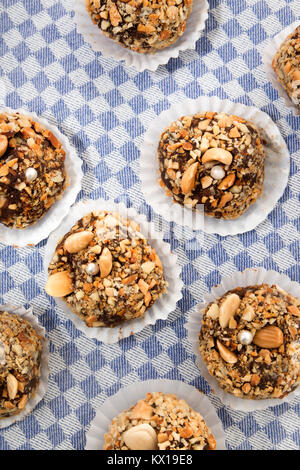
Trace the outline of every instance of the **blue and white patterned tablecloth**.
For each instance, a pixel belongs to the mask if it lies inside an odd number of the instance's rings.
[[[300,281],[299,258],[300,223],[299,178],[300,117],[295,118],[266,79],[262,63],[262,53],[268,39],[300,17],[300,0],[210,0],[209,20],[194,50],[185,51],[155,72],[139,73],[94,52],[77,32],[73,19],[72,0],[1,0],[0,11],[0,103],[13,108],[22,107],[46,117],[68,136],[82,158],[85,176],[79,199],[104,197],[122,201],[146,214],[158,224],[158,219],[143,201],[139,176],[139,150],[145,130],[160,112],[175,102],[198,97],[202,94],[213,95],[255,106],[268,113],[277,124],[291,152],[291,173],[285,193],[269,217],[253,231],[235,237],[205,236],[204,241],[195,240],[193,233],[186,232],[187,241],[183,240],[176,225],[163,222],[162,228],[173,249],[178,255],[184,283],[183,299],[170,317],[115,345],[105,345],[87,338],[76,329],[44,291],[43,257],[45,241],[33,248],[17,249],[0,245],[0,302],[30,303],[49,335],[51,356],[49,390],[45,398],[29,417],[0,432],[0,449],[83,449],[85,444],[85,433],[98,408],[106,398],[128,384],[153,378],[175,378],[191,383],[209,394],[208,385],[199,374],[184,327],[189,310],[200,300],[203,293],[225,275],[254,266],[260,266],[284,272],[294,280]],[[217,399],[209,395],[225,427],[228,449],[300,449],[300,400],[263,411],[246,414],[226,409]]]

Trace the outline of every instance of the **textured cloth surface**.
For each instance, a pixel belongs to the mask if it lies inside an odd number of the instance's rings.
[[[84,173],[83,187],[78,199],[102,197],[122,201],[144,213],[160,227],[178,255],[184,283],[183,299],[169,318],[116,345],[105,345],[87,338],[75,328],[44,290],[45,279],[43,267],[44,241],[36,247],[19,249],[0,245],[0,302],[30,303],[48,333],[51,351],[49,389],[45,398],[30,416],[6,429],[0,431],[0,449],[83,449],[85,444],[85,434],[95,414],[95,410],[109,396],[128,384],[153,378],[174,378],[193,384],[208,394],[209,388],[197,369],[184,326],[190,309],[197,304],[206,290],[220,281],[221,277],[248,267],[259,266],[284,272],[294,280],[300,281],[299,260],[300,205],[299,198],[299,138],[300,118],[295,118],[266,79],[262,63],[262,53],[268,39],[299,18],[300,12],[299,0],[210,0],[209,18],[195,50],[186,51],[156,71],[139,73],[94,52],[77,32],[73,19],[72,0],[2,0],[0,7],[0,103],[13,108],[22,107],[46,117],[68,136],[82,158]],[[253,231],[234,237],[194,234],[187,229],[183,235],[180,227],[159,219],[143,201],[139,176],[139,149],[145,131],[158,114],[175,102],[203,95],[213,95],[255,106],[268,113],[277,124],[288,145],[291,155],[291,173],[285,193],[268,218]],[[300,449],[300,400],[261,411],[247,414],[230,410],[211,394],[210,398],[224,424],[228,449]]]

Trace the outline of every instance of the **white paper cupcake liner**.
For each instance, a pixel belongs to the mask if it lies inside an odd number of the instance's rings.
[[[244,287],[254,285],[259,285],[265,283],[271,285],[275,284],[295,297],[300,298],[300,285],[296,282],[290,280],[286,275],[273,271],[267,271],[263,268],[249,269],[243,272],[236,272],[231,276],[224,278],[219,285],[212,288],[210,293],[203,295],[203,303],[197,305],[196,309],[189,314],[187,323],[185,325],[188,335],[188,339],[192,345],[193,352],[196,356],[196,363],[202,375],[209,384],[214,394],[226,405],[236,410],[240,410],[246,412],[250,412],[258,410],[262,410],[272,406],[280,405],[285,402],[290,402],[295,398],[300,396],[300,386],[295,390],[282,399],[250,400],[236,397],[226,392],[220,388],[216,379],[209,374],[208,370],[199,350],[199,341],[198,336],[201,329],[201,309],[205,308],[207,304],[213,301],[227,292],[237,287]]]
[[[40,401],[42,400],[46,393],[48,388],[49,364],[49,340],[45,338],[45,328],[40,325],[37,319],[33,314],[31,307],[27,309],[21,306],[15,306],[10,303],[6,304],[0,306],[0,311],[5,311],[9,313],[18,315],[27,320],[42,338],[43,349],[41,359],[41,374],[39,386],[34,396],[27,403],[24,409],[17,415],[0,419],[0,429],[6,428],[16,422],[21,420],[26,416],[31,413]]]
[[[189,406],[202,415],[205,421],[216,441],[216,450],[226,450],[225,439],[225,434],[220,420],[213,406],[205,395],[193,386],[184,383],[180,381],[170,380],[150,380],[143,382],[135,383],[121,390],[113,396],[108,398],[101,407],[97,410],[96,415],[86,436],[86,443],[85,450],[102,450],[104,446],[104,434],[108,432],[111,423],[113,419],[125,410],[127,410],[141,399],[145,397],[147,393],[159,392],[176,394],[178,398],[186,400]]]
[[[188,18],[185,32],[173,45],[154,54],[143,54],[135,52],[123,47],[104,35],[98,27],[93,23],[89,14],[86,8],[85,0],[77,0],[73,6],[75,13],[74,19],[77,24],[77,31],[82,34],[86,42],[90,44],[94,51],[101,52],[104,57],[111,57],[118,61],[124,61],[126,65],[134,67],[137,71],[141,72],[147,69],[154,72],[159,66],[167,63],[172,58],[177,58],[180,52],[189,49],[194,49],[196,41],[199,39],[201,31],[205,28],[205,23],[208,17],[208,10],[209,6],[207,0],[194,0],[193,8],[191,13]]]
[[[290,25],[274,37],[267,41],[266,46],[264,50],[262,58],[266,75],[268,80],[272,83],[273,87],[278,91],[280,97],[284,100],[285,104],[288,108],[292,110],[295,116],[300,116],[300,111],[299,107],[292,102],[285,90],[278,80],[275,72],[272,67],[272,62],[274,57],[276,53],[279,49],[281,45],[285,40],[300,24],[300,19],[298,21]]]
[[[144,317],[131,320],[113,328],[106,327],[92,328],[87,327],[83,320],[71,311],[65,302],[59,298],[55,298],[58,305],[79,330],[83,331],[89,338],[94,338],[105,343],[110,344],[115,343],[122,339],[127,337],[134,333],[138,333],[148,325],[154,325],[159,318],[163,320],[167,319],[168,314],[175,310],[177,302],[182,298],[182,291],[183,283],[179,277],[181,272],[180,268],[177,264],[177,256],[171,252],[170,245],[163,241],[163,234],[155,231],[153,224],[149,223],[144,215],[138,214],[134,208],[126,208],[124,204],[115,204],[114,202],[101,200],[93,201],[89,201],[81,202],[73,206],[68,216],[56,231],[52,233],[46,246],[44,261],[44,265],[46,278],[48,278],[48,268],[58,242],[71,228],[80,218],[89,213],[96,210],[101,210],[116,211],[138,223],[141,228],[141,232],[147,239],[149,243],[157,252],[163,264],[165,277],[168,282],[168,288],[167,293],[157,300],[150,309],[146,310]]]
[[[256,108],[213,97],[202,96],[196,100],[187,100],[173,105],[157,117],[148,130],[145,135],[141,150],[140,167],[141,186],[146,201],[154,210],[168,221],[172,221],[180,225],[188,226],[194,230],[202,230],[207,233],[215,233],[223,236],[234,235],[252,230],[263,221],[273,209],[285,190],[288,180],[290,165],[290,155],[284,140],[275,124],[267,114]],[[240,116],[253,123],[257,126],[267,143],[265,146],[266,158],[264,189],[261,196],[245,213],[235,220],[223,220],[205,216],[201,212],[193,211],[174,202],[172,196],[167,196],[165,190],[158,184],[159,174],[159,166],[157,150],[161,133],[172,122],[184,115],[192,115],[203,111],[223,112]]]
[[[78,157],[76,152],[67,139],[54,125],[50,123],[44,118],[37,116],[37,114],[23,109],[12,110],[11,108],[1,107],[1,112],[6,112],[10,113],[15,112],[29,116],[51,131],[61,143],[66,153],[65,162],[65,166],[68,177],[68,185],[62,195],[61,199],[57,200],[41,219],[37,221],[34,225],[26,227],[23,229],[10,228],[0,223],[0,243],[22,247],[29,245],[35,245],[44,239],[58,226],[68,213],[71,206],[75,201],[78,193],[81,189],[81,182],[83,177],[83,173],[81,168],[82,164],[82,160]]]

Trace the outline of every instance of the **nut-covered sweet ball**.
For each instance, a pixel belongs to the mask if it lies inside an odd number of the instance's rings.
[[[185,400],[177,398],[177,396],[172,394],[165,394],[161,392],[156,392],[152,393],[147,393],[145,399],[141,400],[136,404],[113,419],[108,432],[104,437],[105,441],[104,450],[216,450],[216,442],[214,438],[201,415],[191,408]]]
[[[253,124],[239,117],[223,113],[205,112],[189,116],[184,116],[172,123],[165,129],[160,138],[158,149],[160,176],[160,184],[167,189],[167,194],[172,196],[175,202],[192,209],[197,209],[197,205],[203,205],[205,214],[220,219],[234,219],[242,215],[256,200],[261,194],[263,189],[265,162],[265,155],[259,131]]]
[[[38,221],[62,195],[66,187],[67,179],[65,168],[65,152],[61,144],[52,133],[30,117],[16,113],[2,113],[0,117],[0,223],[13,228],[21,229]]]
[[[141,233],[139,225],[115,212],[98,211],[88,214],[76,223],[58,244],[49,267],[49,276],[46,286],[46,292],[51,296],[63,298],[71,310],[76,314],[90,327],[113,327],[122,322],[144,316],[147,309],[166,292],[167,284],[160,258]]]
[[[0,418],[5,418],[19,413],[24,410],[30,398],[34,396],[39,385],[40,377],[40,369],[42,350],[42,343],[41,338],[28,321],[19,316],[5,312],[0,312]]]
[[[286,39],[281,45],[273,59],[272,66],[277,76],[278,80],[283,87],[294,104],[300,108],[300,25]]]
[[[275,285],[257,285],[237,288],[225,294],[208,305],[202,312],[202,326],[199,337],[199,349],[210,374],[218,381],[219,386],[227,392],[241,398],[250,399],[257,399],[282,398],[291,392],[300,384],[300,301]]]
[[[171,45],[184,33],[186,26],[186,22],[192,9],[193,0],[160,0],[159,2],[151,0],[133,0],[129,1],[119,0],[87,0],[87,9],[91,16],[93,22],[99,27],[103,34],[125,47],[139,53],[154,53]]]

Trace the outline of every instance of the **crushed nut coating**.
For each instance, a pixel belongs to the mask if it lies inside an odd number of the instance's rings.
[[[93,22],[99,27],[103,34],[125,47],[139,53],[155,53],[156,51],[167,47],[174,43],[185,31],[187,19],[192,9],[193,0],[112,0],[87,0],[87,9],[91,16]]]
[[[14,113],[0,114],[0,222],[10,227],[21,229],[38,221],[62,195],[65,189],[67,178],[64,165],[65,153],[60,143],[52,133],[30,117]],[[1,152],[1,143],[3,147]]]
[[[202,312],[202,326],[199,337],[199,349],[210,374],[214,376],[221,388],[237,397],[248,399],[259,399],[282,398],[292,391],[299,385],[300,377],[300,301],[275,285],[262,284],[243,288],[239,287],[225,294],[208,305]]]
[[[161,186],[167,190],[167,195],[173,197],[174,201],[193,209],[199,204],[203,204],[205,214],[220,219],[235,219],[244,213],[256,200],[262,193],[263,188],[265,161],[265,155],[259,132],[253,124],[239,117],[223,113],[205,112],[189,116],[184,116],[169,125],[161,135],[158,148],[160,179]]]
[[[178,399],[176,395],[156,392],[154,393],[147,393],[146,398],[114,418],[110,426],[109,431],[105,436],[105,441],[104,450],[129,450],[125,443],[123,438],[124,432],[139,424],[147,423],[154,429],[157,434],[157,446],[158,450],[212,450],[216,449],[216,442],[205,422],[202,416],[191,408],[184,399]]]
[[[300,107],[300,26],[298,26],[293,33],[289,35],[279,48],[273,59],[272,66],[277,76],[278,80],[283,87],[294,104]]]
[[[25,407],[29,399],[34,396],[38,387],[40,378],[40,368],[42,349],[42,345],[41,338],[27,320],[23,319],[19,316],[5,312],[0,312],[0,416],[2,419],[20,413]]]
[[[98,211],[88,214],[76,223],[58,244],[49,267],[49,278],[45,289],[50,295],[62,297],[74,313],[78,315],[90,327],[114,326],[128,320],[142,317],[158,298],[166,292],[167,283],[164,277],[164,271],[160,260],[155,251],[140,232],[140,228],[135,222],[121,216],[118,212]],[[62,272],[62,278],[56,279],[57,272]]]

